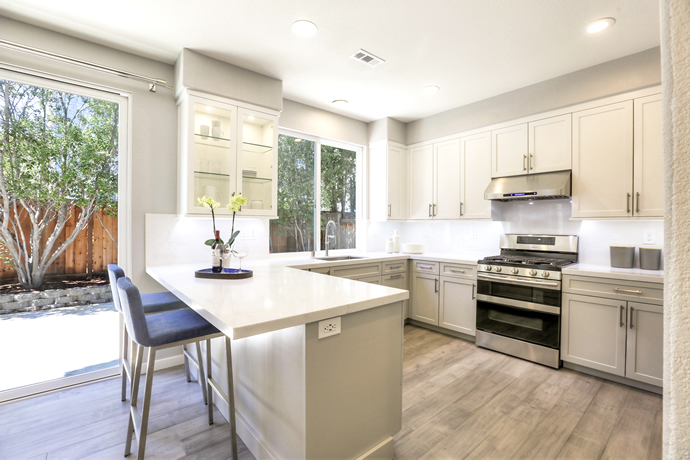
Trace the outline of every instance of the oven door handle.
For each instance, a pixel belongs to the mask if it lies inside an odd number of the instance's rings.
[[[558,289],[561,285],[557,282],[547,282],[535,280],[523,279],[516,279],[507,277],[491,275],[486,275],[480,272],[477,276],[478,279],[496,280],[510,284],[521,285],[534,285],[546,287],[551,286]]]
[[[499,297],[492,296],[481,294],[476,295],[477,300],[521,309],[537,311],[549,314],[560,315],[562,310],[558,307],[544,305],[527,302]]]

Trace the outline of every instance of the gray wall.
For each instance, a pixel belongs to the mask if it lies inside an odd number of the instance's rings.
[[[286,128],[330,139],[361,145],[368,145],[368,139],[367,124],[360,121],[293,101],[283,99],[283,111],[279,121],[280,127]]]
[[[159,86],[157,93],[149,92],[147,83],[109,75],[64,63],[23,53],[0,48],[0,61],[76,79],[116,88],[130,93],[132,160],[131,168],[132,186],[132,272],[128,274],[144,293],[162,289],[145,273],[144,258],[144,213],[176,213],[177,151],[177,110],[173,91]],[[6,18],[0,16],[0,38],[112,67],[167,80],[171,85],[175,77],[173,66],[112,49]]]
[[[661,84],[660,50],[658,47],[529,86],[408,123],[405,141],[408,145],[522,117],[634,90]]]

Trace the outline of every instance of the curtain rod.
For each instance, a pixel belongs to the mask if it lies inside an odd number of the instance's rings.
[[[167,84],[166,80],[155,78],[117,69],[87,61],[70,57],[56,53],[9,41],[0,39],[0,46],[20,51],[45,57],[75,65],[118,76],[143,81],[149,83],[149,91],[156,92],[157,85],[170,89],[175,89]]]

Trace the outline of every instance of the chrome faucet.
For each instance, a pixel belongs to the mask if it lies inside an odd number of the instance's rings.
[[[336,224],[334,221],[330,220],[327,223],[325,230],[325,256],[327,257],[329,253],[329,250],[330,240],[336,238],[335,234],[337,230]],[[329,227],[331,224],[333,225],[334,233],[333,235],[329,235],[328,231]]]

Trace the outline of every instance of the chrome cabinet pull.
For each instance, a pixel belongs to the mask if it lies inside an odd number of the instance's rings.
[[[627,213],[630,213],[631,211],[630,206],[630,202],[631,194],[629,193],[627,193]]]
[[[527,170],[526,163],[527,155],[523,155],[523,171],[526,171]]]
[[[640,197],[640,193],[638,191],[636,194],[636,207],[635,211],[638,215],[640,213],[639,204]]]
[[[617,288],[614,288],[614,291],[621,292],[637,294],[642,294],[644,293],[640,290],[629,290]]]
[[[455,273],[466,273],[466,271],[465,270],[453,269],[449,269],[450,272]]]
[[[391,265],[390,270],[402,268],[402,266],[400,265],[396,266],[392,266]]]
[[[620,308],[620,327],[624,327],[624,311],[625,309],[623,305],[621,305]]]
[[[388,209],[388,217],[391,217],[391,205],[389,202]]]
[[[435,204],[433,204],[433,211],[432,216],[434,216],[434,218],[437,214],[436,209],[437,205]]]
[[[429,213],[428,211],[429,216],[427,217],[432,217],[432,206],[433,205],[429,204]]]
[[[529,167],[530,170],[534,169],[533,164],[533,156],[534,155],[530,154]]]
[[[631,305],[630,308],[630,318],[629,325],[630,329],[634,329],[632,328],[634,327],[633,322],[634,309]]]
[[[464,203],[460,202],[460,216],[464,215],[463,214],[463,204]]]
[[[389,280],[402,278],[404,276],[401,274],[397,275],[392,275],[388,278]]]
[[[435,293],[438,293],[439,291],[438,282],[440,281],[437,279],[435,279]]]
[[[476,298],[475,291],[476,285],[474,284],[472,284],[472,300],[475,300]]]
[[[418,265],[418,268],[423,269],[432,270],[433,268],[432,266]]]

